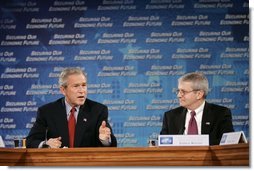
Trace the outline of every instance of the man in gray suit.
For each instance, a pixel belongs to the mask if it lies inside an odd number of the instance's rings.
[[[59,80],[60,91],[65,96],[55,101],[44,105],[38,108],[36,120],[27,137],[27,148],[35,148],[48,147],[52,148],[71,147],[100,147],[104,146],[111,147],[116,147],[117,143],[116,139],[108,122],[108,108],[103,104],[87,99],[87,78],[85,73],[79,68],[65,68],[60,75]],[[70,124],[70,120],[73,120],[72,124]],[[68,128],[72,127],[72,129]]]
[[[233,132],[232,118],[230,109],[225,107],[214,104],[209,103],[205,100],[209,90],[208,81],[206,77],[201,73],[194,72],[184,75],[178,79],[178,89],[176,92],[179,100],[180,106],[164,113],[163,122],[162,128],[160,133],[161,135],[170,134],[188,134],[189,128],[192,123],[190,123],[191,113],[194,112],[195,114],[195,122],[196,126],[197,134],[209,134],[209,141],[210,145],[218,145],[223,134],[227,132]]]

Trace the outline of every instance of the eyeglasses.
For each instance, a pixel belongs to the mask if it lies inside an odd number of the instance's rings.
[[[200,91],[198,90],[193,90],[189,91],[181,90],[177,89],[176,92],[177,96],[180,92],[180,95],[184,95],[183,96],[187,94],[195,91]]]

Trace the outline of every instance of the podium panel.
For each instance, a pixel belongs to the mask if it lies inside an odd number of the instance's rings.
[[[212,146],[189,147],[191,146],[175,147],[129,147],[119,148],[113,147],[91,148],[87,148],[43,149],[24,149],[0,148],[0,165],[3,166],[249,166],[249,144],[238,144],[236,145]]]

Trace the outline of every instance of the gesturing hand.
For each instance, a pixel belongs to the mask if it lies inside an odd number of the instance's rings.
[[[106,126],[106,122],[104,121],[102,121],[102,123],[99,129],[99,139],[102,140],[108,140],[110,138],[111,132],[109,128],[107,127]]]

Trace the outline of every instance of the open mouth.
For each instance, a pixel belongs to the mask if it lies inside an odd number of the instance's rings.
[[[82,100],[86,97],[82,96],[78,96],[78,99],[82,99]]]

